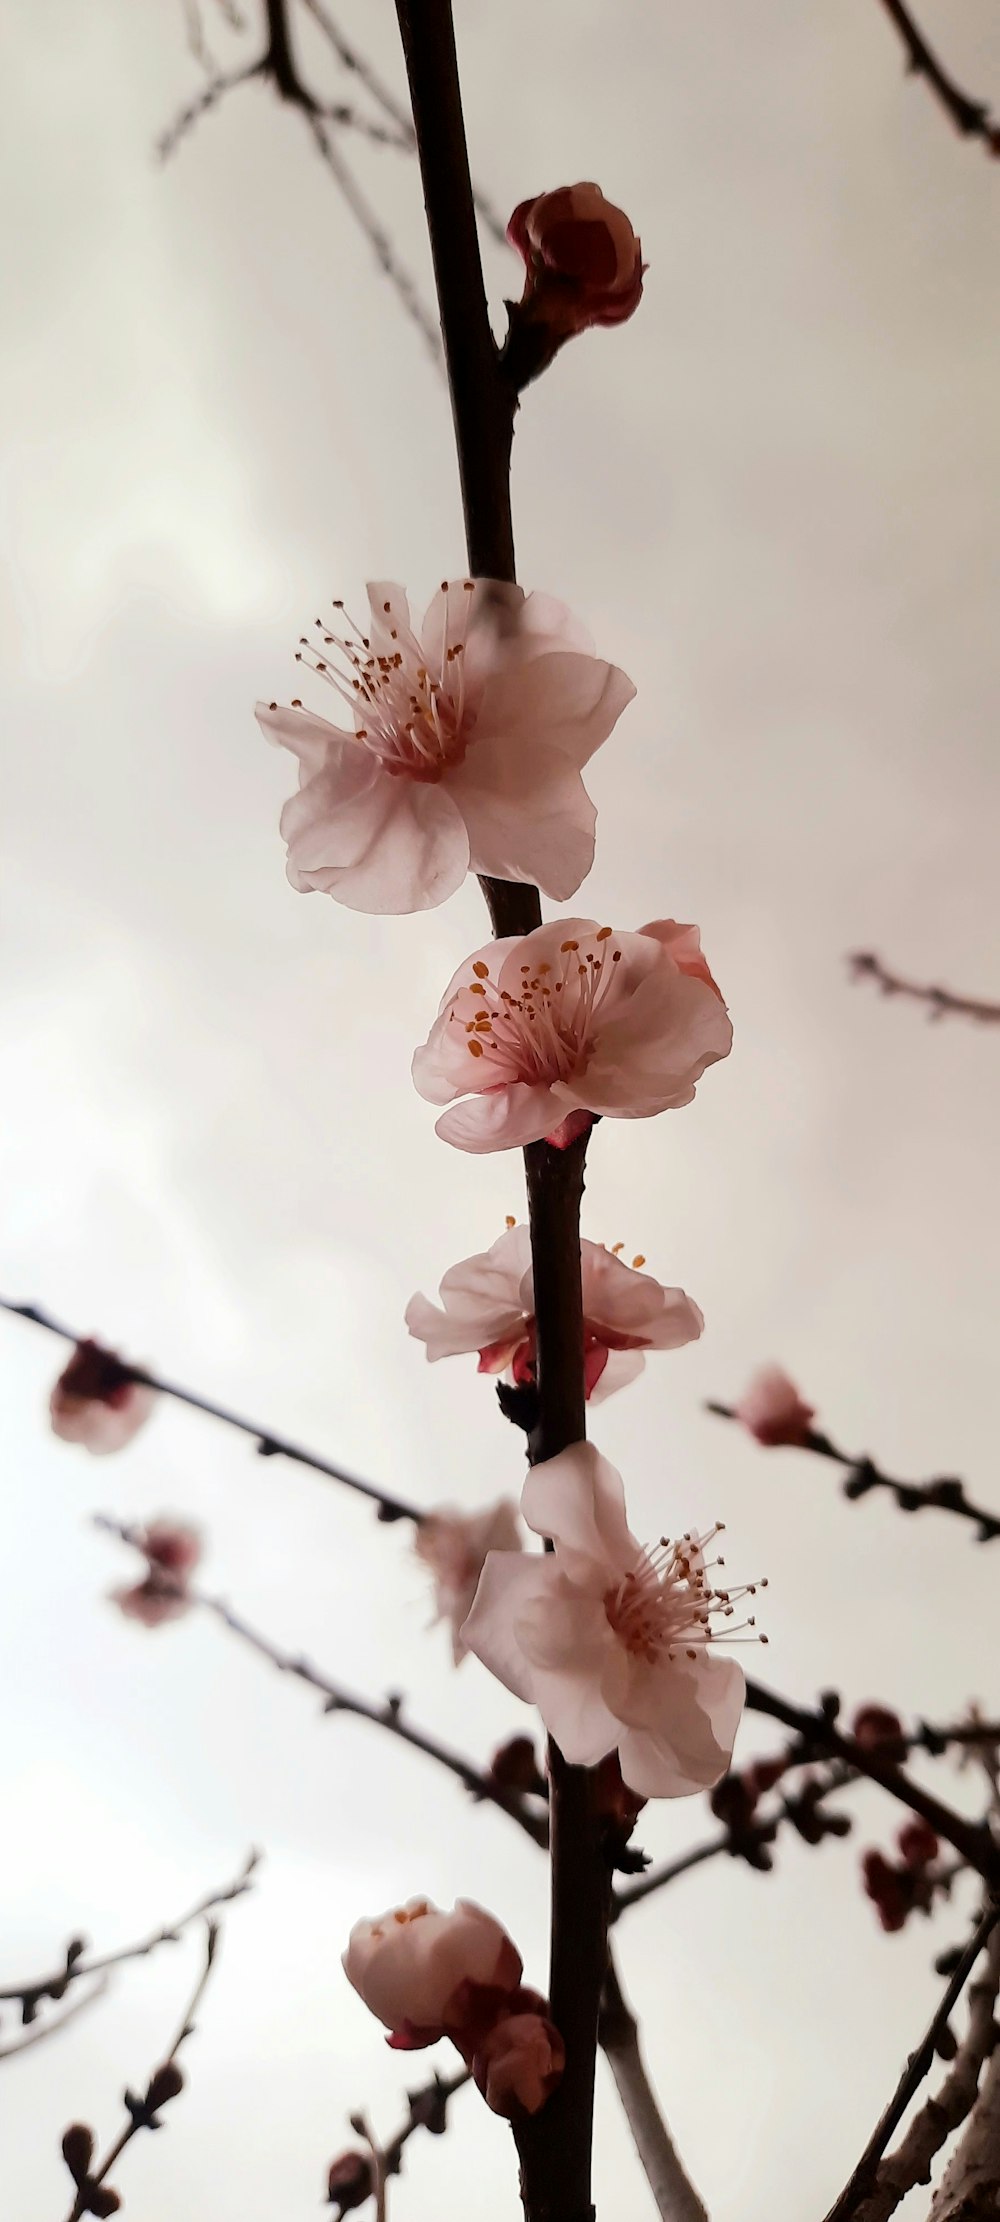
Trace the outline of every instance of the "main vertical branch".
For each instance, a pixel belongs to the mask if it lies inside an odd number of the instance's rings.
[[[450,0],[396,0],[410,90],[454,420],[470,573],[513,584],[515,575],[510,493],[510,462],[516,395],[503,370],[490,327],[476,225]],[[552,1879],[551,2012],[566,2044],[566,2069],[559,2087],[542,2111],[518,2131],[527,2222],[590,2222],[592,2122],[598,2015],[606,1960],[607,1882],[586,1771],[567,1765],[556,1747],[550,1746]],[[586,1138],[559,1152],[542,1141],[525,1150],[537,1328],[538,1415],[529,1446],[532,1463],[551,1458],[586,1434],[579,1223]],[[542,920],[537,887],[484,879],[483,888],[497,936],[526,934]]]

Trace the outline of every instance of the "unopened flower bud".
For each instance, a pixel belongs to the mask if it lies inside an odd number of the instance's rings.
[[[327,2180],[327,2202],[338,2208],[338,2215],[342,2216],[363,2204],[375,2192],[374,2173],[370,2155],[356,2149],[346,2149],[330,2163]]]
[[[606,199],[597,184],[586,182],[540,194],[517,205],[510,219],[506,236],[525,263],[525,287],[520,308],[521,316],[547,326],[555,344],[592,325],[614,325],[631,317],[641,300],[643,271],[640,242],[626,214]]]
[[[487,1778],[492,1788],[501,1791],[521,1793],[527,1792],[543,1795],[547,1794],[547,1783],[539,1767],[535,1746],[531,1737],[520,1735],[510,1739],[494,1752],[489,1768]]]
[[[150,2113],[154,2113],[161,2107],[180,2094],[184,2087],[184,2075],[176,2060],[170,2060],[155,2071],[150,2080],[146,2095],[146,2105]]]
[[[372,2012],[392,2034],[391,2040],[397,2048],[417,2049],[434,2042],[446,2031],[460,2046],[467,2029],[480,2026],[486,1993],[491,1997],[490,2019],[504,1997],[518,1989],[522,1967],[521,1957],[500,1923],[473,1902],[459,1901],[451,1912],[443,1912],[424,1899],[415,1899],[375,1920],[361,1920],[353,1929],[342,1962],[349,1981]]]
[[[78,2123],[70,2126],[64,2134],[61,2147],[63,2157],[70,2174],[78,2185],[87,2178],[94,2150],[94,2139],[92,2131],[86,2126]]]
[[[119,1359],[93,1340],[80,1341],[51,1392],[49,1408],[53,1432],[63,1440],[79,1443],[97,1455],[124,1449],[148,1418],[155,1403],[155,1391],[144,1383],[133,1381]]]
[[[928,1823],[919,1816],[914,1816],[899,1829],[897,1842],[901,1858],[907,1866],[918,1869],[927,1866],[937,1858],[939,1850],[938,1838]]]
[[[539,2111],[559,2082],[565,2065],[565,2046],[557,2029],[547,2017],[534,2012],[502,2016],[482,2040],[473,2057],[473,2075],[491,2110],[511,2120],[523,2112],[533,2115]]]
[[[791,1379],[777,1365],[767,1365],[757,1370],[733,1410],[733,1414],[764,1447],[801,1446],[807,1442],[815,1410],[804,1402]]]
[[[863,1749],[870,1751],[899,1747],[904,1742],[904,1733],[901,1721],[895,1712],[876,1703],[870,1703],[861,1707],[855,1714],[852,1724],[852,1733],[855,1740]]]

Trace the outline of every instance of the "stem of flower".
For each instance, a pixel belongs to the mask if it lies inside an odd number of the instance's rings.
[[[476,225],[450,0],[396,0],[410,90],[451,396],[471,574],[514,583],[515,573],[509,477],[516,394],[503,370],[489,321]],[[552,2099],[518,2134],[527,2222],[590,2222],[593,2101],[599,2003],[606,1964],[608,1885],[587,1776],[550,1746],[552,1926],[550,1977],[551,2012],[566,2044],[566,2071]],[[529,1443],[532,1463],[552,1457],[586,1435],[579,1230],[585,1138],[561,1153],[540,1142],[525,1150],[538,1340],[538,1418]],[[482,882],[496,935],[524,935],[541,922],[538,888],[499,881]]]

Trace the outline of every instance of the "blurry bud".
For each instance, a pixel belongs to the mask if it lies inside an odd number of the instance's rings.
[[[74,2181],[79,2185],[87,2178],[94,2150],[93,2132],[83,2124],[72,2124],[64,2134],[61,2147],[63,2158]]]
[[[593,1788],[592,1793],[596,1812],[622,1834],[625,1841],[629,1837],[641,1812],[649,1801],[623,1781],[618,1751],[613,1749],[594,1769],[592,1778]]]
[[[565,2048],[559,2032],[546,2016],[533,2012],[504,2015],[483,2038],[474,2055],[472,2065],[475,2080],[492,2111],[510,2120],[523,2113],[534,2114],[543,2106],[561,2078],[565,2063]]]
[[[110,2187],[106,2185],[91,2184],[86,2189],[81,2201],[81,2211],[84,2215],[89,2214],[99,2218],[99,2222],[105,2222],[107,2218],[118,2212],[122,2203],[119,2195]]]
[[[63,1440],[79,1443],[95,1454],[105,1454],[124,1448],[149,1417],[156,1400],[153,1389],[131,1379],[118,1357],[90,1339],[80,1342],[52,1390],[49,1407],[53,1432]]]
[[[641,245],[626,214],[606,199],[597,184],[585,182],[535,196],[517,205],[507,226],[507,238],[525,263],[525,280],[521,303],[511,306],[511,331],[525,381],[546,366],[564,341],[592,326],[619,324],[633,315],[641,300],[643,277]]]
[[[145,2104],[152,2114],[181,2093],[184,2087],[184,2075],[176,2061],[170,2060],[154,2072],[148,2085]]]
[[[777,1365],[766,1365],[756,1371],[742,1396],[733,1408],[733,1415],[764,1447],[803,1446],[808,1441],[815,1409],[806,1404],[788,1375]]]
[[[356,2149],[347,2149],[335,2158],[329,2168],[327,2180],[327,2202],[337,2207],[340,2216],[364,2204],[375,2192],[374,2173],[370,2155]]]
[[[520,1735],[510,1739],[494,1752],[486,1777],[492,1788],[501,1791],[547,1795],[548,1785],[539,1768],[535,1747],[531,1737]]]
[[[774,1788],[786,1772],[787,1760],[783,1755],[772,1759],[763,1759],[752,1762],[743,1771],[741,1778],[748,1795],[755,1803],[759,1797]]]
[[[750,1785],[745,1776],[739,1773],[730,1773],[723,1776],[711,1791],[709,1801],[712,1812],[734,1836],[740,1836],[752,1826],[757,1802],[757,1793]]]
[[[852,1733],[855,1740],[864,1750],[872,1751],[897,1749],[905,1742],[902,1724],[896,1713],[876,1703],[871,1703],[861,1707],[856,1713],[852,1723]]]
[[[936,1834],[925,1820],[915,1816],[901,1827],[897,1836],[897,1844],[903,1862],[909,1867],[918,1869],[927,1866],[938,1857],[939,1843]]]
[[[912,1889],[907,1887],[908,1877],[889,1863],[881,1852],[873,1849],[863,1853],[861,1865],[865,1891],[875,1906],[881,1926],[888,1934],[902,1930],[913,1904]]]
[[[151,1567],[182,1581],[186,1580],[195,1569],[202,1554],[202,1542],[199,1530],[190,1524],[161,1517],[148,1525],[142,1532],[142,1549]]]
[[[950,2025],[946,2023],[935,2035],[935,2051],[942,2060],[949,2062],[956,2058],[958,2050],[958,2042]]]

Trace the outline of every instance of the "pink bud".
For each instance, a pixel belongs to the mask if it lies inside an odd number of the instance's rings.
[[[152,1629],[183,1616],[190,1608],[190,1601],[183,1589],[148,1576],[142,1583],[111,1592],[111,1601],[115,1603],[126,1618],[131,1618],[144,1627]]]
[[[327,2202],[337,2207],[341,2217],[351,2210],[364,2204],[374,2191],[374,2173],[370,2156],[357,2149],[347,2149],[335,2158],[329,2168],[327,2182]]]
[[[507,238],[524,260],[526,276],[520,311],[521,320],[546,326],[555,345],[590,326],[619,324],[633,314],[642,296],[643,268],[640,243],[626,214],[607,200],[596,183],[584,182],[536,196],[517,205],[508,224]]]
[[[63,1440],[79,1443],[95,1454],[107,1454],[125,1447],[149,1417],[155,1402],[155,1392],[145,1384],[131,1380],[119,1359],[93,1340],[81,1340],[52,1390],[49,1407],[53,1432]]]
[[[537,2114],[559,2082],[565,2065],[565,2048],[559,2032],[547,2017],[534,2012],[509,2015],[496,2022],[483,2038],[473,2058],[473,2075],[491,2110],[511,2120],[521,2113]]]
[[[889,1709],[876,1703],[868,1703],[857,1710],[852,1723],[852,1733],[856,1742],[865,1750],[876,1751],[881,1748],[891,1748],[902,1744],[904,1736],[902,1724],[897,1714]]]
[[[151,1566],[183,1582],[189,1577],[199,1562],[202,1551],[201,1537],[197,1529],[187,1524],[159,1518],[144,1529],[142,1539],[142,1547]]]
[[[808,1439],[814,1412],[801,1398],[794,1384],[781,1368],[768,1364],[755,1373],[742,1397],[734,1407],[734,1415],[763,1446],[804,1445]]]
[[[929,1865],[937,1858],[939,1850],[938,1838],[928,1823],[919,1816],[914,1816],[899,1829],[897,1843],[901,1857],[906,1866],[919,1869]]]

